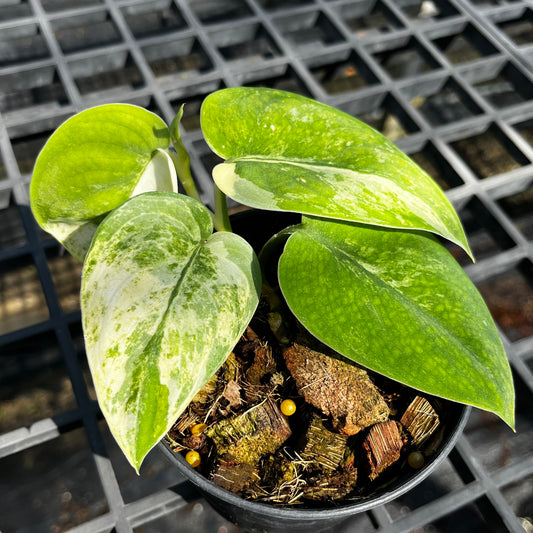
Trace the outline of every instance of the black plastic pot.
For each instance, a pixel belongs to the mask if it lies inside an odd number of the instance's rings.
[[[440,441],[422,468],[415,470],[405,466],[394,479],[375,489],[371,494],[347,501],[342,501],[320,508],[282,507],[245,500],[213,483],[191,467],[180,453],[173,452],[164,440],[159,444],[164,453],[175,466],[198,490],[214,509],[231,522],[250,532],[261,533],[305,533],[332,530],[354,515],[371,509],[394,499],[415,487],[433,471],[450,453],[463,429],[470,413],[469,407],[449,401],[440,400],[441,406],[439,412],[441,420]],[[300,217],[294,214],[253,211],[245,211],[232,217],[233,230],[245,238],[258,251],[271,236],[285,227],[299,222]]]
[[[213,483],[191,467],[179,453],[174,453],[164,441],[159,444],[165,454],[180,472],[193,484],[214,509],[231,522],[250,532],[261,533],[305,533],[332,530],[356,514],[366,511],[390,501],[412,489],[430,474],[450,453],[463,429],[470,413],[470,408],[453,402],[445,402],[447,413],[447,421],[439,448],[421,469],[415,471],[406,466],[405,471],[394,482],[371,495],[355,501],[341,502],[335,507],[305,509],[292,507],[281,507],[245,500]]]

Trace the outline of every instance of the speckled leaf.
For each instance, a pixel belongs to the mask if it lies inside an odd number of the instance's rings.
[[[70,118],[57,129],[47,142],[37,159],[32,179],[30,191],[32,210],[39,224],[58,239],[76,257],[83,259],[96,229],[103,216],[136,194],[150,190],[165,190],[177,192],[177,177],[169,154],[164,151],[171,143],[168,128],[158,116],[142,108],[125,104],[109,104],[88,109]]]
[[[334,223],[304,216],[303,223],[288,240],[279,264],[279,280],[284,295],[291,309],[311,333],[345,356],[373,370],[425,392],[492,411],[513,427],[514,399],[512,377],[504,349],[490,314],[477,290],[450,254],[430,234],[368,227],[349,223]]]
[[[210,213],[196,200],[174,193],[152,192],[135,197],[111,213],[98,228],[84,266],[82,288],[82,312],[87,354],[101,409],[115,438],[130,462],[138,470],[145,455],[161,439],[193,397],[225,360],[247,325],[257,305],[260,291],[260,273],[257,260],[250,246],[236,234],[223,232],[213,234]]]
[[[465,236],[456,213],[437,184],[419,167],[384,136],[351,116],[328,106],[295,94],[269,89],[241,87],[221,90],[208,96],[202,105],[201,117],[204,136],[213,150],[227,161],[214,168],[213,175],[216,183],[223,192],[238,202],[262,209],[291,211],[382,226],[426,230],[442,235],[469,251]]]

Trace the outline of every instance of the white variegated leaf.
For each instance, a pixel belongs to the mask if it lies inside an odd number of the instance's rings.
[[[220,90],[209,95],[202,104],[201,121],[205,139],[215,153],[227,161],[214,168],[213,176],[218,188],[237,202],[260,209],[295,212],[329,219],[411,230],[422,230],[443,236],[470,252],[459,218],[443,192],[429,175],[380,133],[353,117],[336,109],[293,93],[263,88],[239,87]]]
[[[227,358],[255,311],[260,294],[260,272],[254,252],[242,238],[232,233],[213,233],[209,211],[198,202],[182,195],[167,193],[146,193],[132,199],[109,215],[99,227],[85,262],[82,287],[82,313],[87,352],[100,406],[114,436],[130,462],[138,470],[144,457],[169,429],[193,397]]]
[[[30,187],[30,196],[32,212],[40,226],[53,235],[79,260],[84,259],[96,228],[105,215],[132,197],[143,192],[158,190],[177,192],[177,175],[167,151],[170,141],[168,128],[161,118],[143,108],[126,104],[107,104],[87,109],[71,117],[60,126],[47,141],[36,162]]]

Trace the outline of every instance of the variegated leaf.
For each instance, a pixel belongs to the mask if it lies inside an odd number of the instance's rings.
[[[231,233],[212,233],[212,223],[208,210],[195,200],[173,193],[146,193],[132,199],[111,213],[99,226],[84,265],[82,289],[82,312],[87,354],[101,409],[115,438],[131,463],[137,470],[148,451],[163,437],[192,398],[227,358],[254,313],[260,293],[260,273],[257,260],[250,246],[240,237]]]
[[[31,207],[38,223],[61,242],[76,257],[83,261],[97,226],[105,215],[134,195],[151,190],[177,191],[177,179],[173,164],[165,149],[169,147],[170,139],[168,128],[158,116],[142,108],[125,104],[110,104],[90,108],[70,118],[57,129],[47,142],[37,159],[30,188]]]
[[[246,205],[262,209],[300,212],[304,214],[381,226],[431,231],[447,238],[470,252],[464,233],[456,213],[440,188],[424,171],[381,134],[351,116],[331,107],[298,95],[270,89],[241,87],[222,90],[209,95],[203,103],[201,115],[203,133],[210,147],[226,161],[214,168],[213,177],[218,187],[231,198]]]

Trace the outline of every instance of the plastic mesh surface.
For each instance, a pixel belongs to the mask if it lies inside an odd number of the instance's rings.
[[[219,517],[155,452],[148,457],[138,478],[122,457],[98,411],[83,348],[78,298],[80,266],[35,224],[28,205],[28,187],[35,158],[51,132],[70,115],[94,104],[119,101],[147,106],[169,122],[182,103],[186,103],[182,137],[191,155],[193,173],[205,200],[212,200],[211,169],[216,163],[201,136],[198,113],[204,95],[219,88],[240,85],[275,87],[307,95],[346,111],[382,131],[438,181],[459,211],[478,263],[471,265],[459,254],[458,258],[485,298],[500,330],[515,376],[518,399],[516,435],[494,416],[475,410],[453,454],[420,486],[399,499],[349,521],[341,531],[432,532],[533,531],[526,518],[533,518],[533,106],[533,0],[150,0],[0,0],[0,492],[0,531],[39,532],[232,532],[238,530]]]

